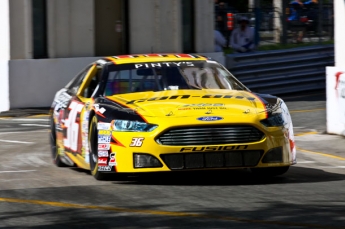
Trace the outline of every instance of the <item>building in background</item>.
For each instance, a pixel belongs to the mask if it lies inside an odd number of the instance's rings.
[[[101,56],[110,56],[123,54],[146,53],[184,52],[193,53],[213,53],[214,47],[213,31],[214,27],[214,0],[209,0],[0,0],[0,21],[2,32],[0,39],[0,96],[1,100],[0,111],[26,107],[42,107],[49,106],[57,89],[63,86],[86,65]]]

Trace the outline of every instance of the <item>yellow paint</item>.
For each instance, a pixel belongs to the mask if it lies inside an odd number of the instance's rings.
[[[257,224],[271,225],[290,226],[296,227],[317,228],[322,229],[326,228],[331,229],[337,227],[325,226],[312,224],[278,221],[259,220],[242,218],[230,216],[225,216],[205,214],[182,212],[163,211],[142,209],[137,209],[123,208],[107,206],[85,205],[60,202],[56,202],[37,200],[30,200],[10,198],[0,198],[0,202],[14,203],[27,204],[41,205],[48,206],[65,208],[82,209],[87,209],[117,212],[143,214],[155,215],[171,217],[197,218],[206,219],[220,220],[225,221],[239,222]]]
[[[312,112],[323,111],[327,109],[325,108],[320,108],[318,109],[303,110],[291,110],[290,113],[301,113]]]
[[[322,156],[331,158],[341,160],[345,160],[345,158],[343,157],[333,155],[329,154],[327,154],[319,152],[312,151],[299,148],[298,146],[297,149],[298,150],[302,152],[313,154],[320,155]]]
[[[80,155],[74,156],[72,153],[66,152],[66,155],[80,168],[86,169],[88,170],[90,169],[89,164],[85,163],[84,157],[83,159]]]
[[[302,133],[298,133],[294,135],[296,136],[300,136],[313,135],[318,134],[318,132],[306,132]]]
[[[109,130],[100,130],[98,131],[99,133],[97,134],[102,135],[111,135],[112,132]]]
[[[26,117],[27,118],[40,118],[44,117],[48,118],[51,117],[47,114],[41,114],[39,115],[34,115]]]

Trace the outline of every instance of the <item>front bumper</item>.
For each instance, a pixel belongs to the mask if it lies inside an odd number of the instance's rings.
[[[289,166],[295,163],[290,147],[289,140],[284,132],[281,128],[271,128],[271,130],[263,129],[259,129],[266,135],[259,141],[249,143],[233,144],[208,145],[176,146],[170,146],[157,143],[156,138],[159,132],[149,133],[113,133],[113,139],[116,139],[116,143],[111,144],[111,152],[116,156],[116,166],[111,170],[116,172],[131,173],[162,172],[188,170],[199,170],[230,169]],[[146,168],[135,168],[135,155],[149,155],[158,160],[160,165],[155,167],[149,166]],[[139,139],[142,144],[134,144]]]

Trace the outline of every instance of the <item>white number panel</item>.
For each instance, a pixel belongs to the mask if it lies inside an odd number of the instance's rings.
[[[69,119],[65,119],[66,134],[66,138],[64,140],[64,146],[74,152],[77,152],[78,148],[79,132],[80,134],[79,128],[80,130],[80,122],[77,122],[77,118],[78,114],[80,114],[84,106],[84,104],[74,101],[72,101],[68,108],[70,111],[68,118]]]

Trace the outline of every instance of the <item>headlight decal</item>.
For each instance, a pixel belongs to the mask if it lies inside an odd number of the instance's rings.
[[[111,126],[113,130],[113,131],[120,132],[150,132],[157,128],[158,126],[154,124],[151,124],[143,122],[126,120],[114,120],[111,122]]]

